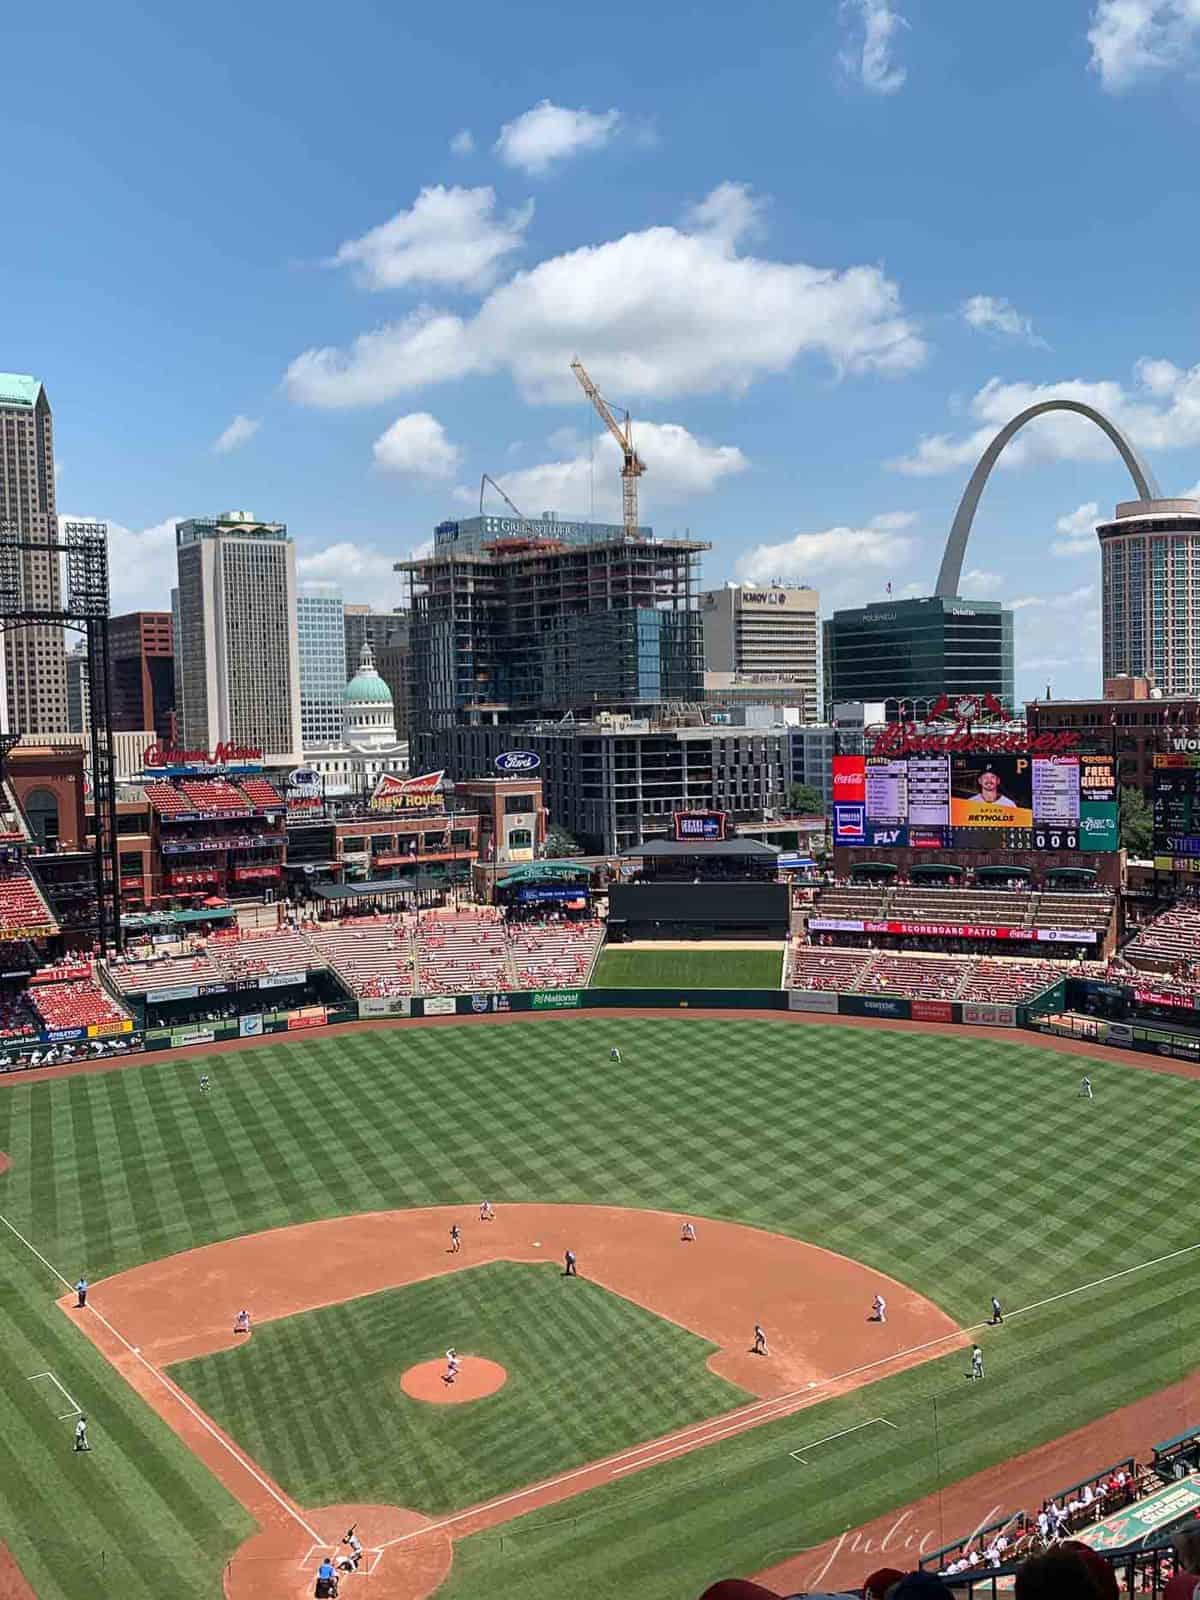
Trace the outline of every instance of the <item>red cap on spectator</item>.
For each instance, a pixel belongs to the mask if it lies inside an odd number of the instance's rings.
[[[889,1588],[896,1583],[905,1575],[901,1570],[884,1567],[870,1574],[865,1580],[863,1586],[863,1594],[871,1600],[882,1600]]]
[[[734,1578],[722,1580],[711,1586],[703,1593],[699,1600],[781,1600],[776,1592],[748,1580]]]

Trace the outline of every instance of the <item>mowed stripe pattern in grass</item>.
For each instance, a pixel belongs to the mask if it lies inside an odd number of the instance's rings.
[[[496,1263],[261,1326],[246,1346],[174,1366],[171,1375],[303,1505],[345,1500],[401,1505],[433,1514],[457,1509],[693,1422],[752,1398],[706,1370],[714,1346],[582,1278],[565,1279],[558,1264]],[[452,1344],[468,1366],[475,1354],[504,1365],[509,1380],[494,1396],[465,1405],[437,1406],[411,1398],[400,1389],[401,1373],[420,1362],[441,1359]]]
[[[197,1244],[315,1217],[387,1207],[492,1200],[594,1201],[729,1217],[821,1242],[915,1285],[964,1323],[984,1315],[991,1292],[1019,1305],[1193,1241],[1196,1085],[1104,1063],[1094,1065],[1095,1103],[1077,1098],[1079,1064],[1055,1054],[996,1041],[766,1022],[584,1017],[519,1023],[340,1035],[0,1090],[0,1143],[15,1163],[0,1183],[0,1206],[69,1277],[103,1274]],[[245,1518],[68,1326],[51,1301],[61,1288],[8,1238],[0,1313],[20,1329],[36,1365],[53,1367],[90,1409],[100,1452],[77,1464],[10,1340],[0,1344],[0,1524],[21,1561],[36,1561],[41,1600],[94,1593],[76,1555],[174,1527],[162,1500],[176,1471],[192,1503],[175,1586],[183,1600],[212,1594],[218,1549],[237,1543]],[[1156,1381],[1153,1330],[1114,1341],[1111,1325],[1131,1296],[1121,1285],[1108,1295],[1048,1311],[1056,1335],[1038,1359],[1040,1405],[1007,1418],[1002,1437],[1015,1448],[1052,1418],[1055,1433]],[[739,1539],[756,1546],[776,1536],[750,1492],[737,1504]],[[1200,1278],[1194,1258],[1165,1270],[1165,1305],[1192,1300]],[[1120,1357],[1104,1383],[1080,1384],[1077,1341]],[[882,1509],[908,1490],[860,1478],[855,1504]],[[610,1559],[620,1561],[631,1544],[608,1529]],[[100,1461],[111,1491],[79,1475]],[[703,1470],[720,1474],[730,1455],[720,1446]],[[819,1407],[812,1437],[839,1426]],[[127,1593],[147,1592],[152,1580],[134,1573]],[[209,1099],[196,1090],[201,1068],[213,1076]],[[645,1541],[676,1542],[647,1524]],[[624,1052],[620,1068],[607,1059],[613,1042]]]
[[[609,947],[602,952],[592,980],[593,987],[620,988],[720,988],[777,989],[781,987],[783,950],[782,944],[778,950],[747,949],[637,950]]]

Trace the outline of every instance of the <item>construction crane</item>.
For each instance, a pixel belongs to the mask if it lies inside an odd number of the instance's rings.
[[[479,515],[483,515],[485,488],[489,484],[501,497],[517,519],[522,521],[526,520],[522,514],[499,484],[485,472],[481,478],[479,508]]]
[[[631,419],[627,410],[624,414],[624,428],[619,424],[580,361],[576,358],[570,364],[572,371],[597,412],[621,448],[623,459],[621,474],[623,486],[623,518],[626,538],[638,538],[638,479],[647,469],[633,446]]]

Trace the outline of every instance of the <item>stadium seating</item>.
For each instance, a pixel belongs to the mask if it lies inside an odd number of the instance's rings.
[[[254,807],[259,809],[276,810],[282,809],[284,805],[282,797],[270,782],[262,778],[251,777],[240,780],[240,788],[247,801]]]
[[[10,931],[34,926],[56,932],[57,925],[34,881],[24,867],[16,866],[0,866],[0,938],[11,937]]]
[[[509,926],[509,944],[516,970],[516,987],[526,989],[586,986],[604,938],[604,924],[597,920],[582,922],[536,924],[518,923]]]
[[[233,784],[222,778],[182,781],[180,788],[188,803],[183,809],[195,811],[245,810],[247,805],[246,798]]]
[[[376,917],[321,924],[307,930],[307,936],[312,947],[357,997],[386,997],[412,994],[414,986],[415,958],[411,934],[394,918]]]
[[[509,960],[507,943],[502,926],[490,908],[481,908],[477,911],[448,916],[429,915],[419,920],[416,932],[418,992],[432,994],[511,990],[517,986],[515,972]]]
[[[233,980],[263,975],[293,971],[306,971],[314,962],[312,942],[303,934],[293,929],[280,928],[263,930],[244,931],[239,934],[216,933],[208,942],[207,953],[210,960],[226,978]]]
[[[47,984],[30,991],[30,997],[45,1026],[50,1029],[74,1029],[92,1025],[105,1026],[125,1021],[127,1015],[106,992],[89,979]]]
[[[1200,960],[1200,907],[1178,904],[1171,909],[1162,913],[1138,933],[1122,952],[1123,958],[1136,966],[1144,966],[1151,970],[1166,970],[1177,967],[1182,963],[1194,963]]]
[[[983,1001],[1016,1002],[1026,1000],[1042,992],[1064,975],[1063,966],[1054,963],[1022,960],[979,958],[972,963],[968,977],[956,997],[968,1001]]]
[[[0,1040],[11,1040],[27,1037],[38,1037],[42,1021],[31,1005],[28,995],[24,990],[6,995],[0,999]]]
[[[970,968],[970,958],[960,962],[952,958],[879,952],[875,956],[861,981],[861,988],[868,992],[894,993],[912,997],[947,1000],[958,997],[959,987]]]
[[[836,990],[845,993],[885,993],[908,997],[950,1000],[1016,1002],[1030,999],[1048,988],[1065,970],[1062,964],[1032,960],[849,949],[793,943],[788,956],[787,985],[794,988]]]
[[[206,954],[150,960],[111,960],[106,968],[122,994],[151,993],[157,990],[207,984],[217,984],[223,981],[219,970]]]
[[[145,783],[145,794],[153,808],[163,817],[170,818],[196,809],[175,786],[167,782],[159,780]]]
[[[802,944],[793,944],[788,957],[788,986],[800,989],[854,992],[862,988],[861,980],[873,956],[869,951],[814,947]]]

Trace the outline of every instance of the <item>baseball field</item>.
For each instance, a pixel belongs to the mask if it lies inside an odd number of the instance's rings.
[[[721,948],[645,948],[606,947],[600,955],[592,981],[594,987],[728,988],[773,989],[781,987],[783,946],[778,944],[770,948],[725,947]]]
[[[310,1595],[317,1550],[358,1519],[372,1576],[366,1600],[488,1600],[581,1594],[690,1599],[717,1576],[759,1571],[1161,1390],[1160,1435],[1200,1421],[1185,1381],[1200,1365],[1200,1244],[1194,1201],[1196,1082],[1107,1060],[1088,1063],[1096,1099],[1079,1097],[1080,1060],[998,1038],[760,1020],[578,1015],[447,1026],[368,1029],[0,1087],[0,1369],[0,1537],[40,1600],[119,1594],[128,1599]],[[440,1376],[449,1345],[462,1353],[464,1380],[486,1365],[499,1387],[462,1404]],[[968,1382],[966,1346],[977,1337],[987,1362],[983,1382]],[[72,1449],[78,1413],[86,1411],[91,1450]],[[886,1326],[867,1321],[880,1286],[889,1301]],[[254,1314],[249,1340],[231,1333],[242,1305]],[[763,1323],[771,1352],[750,1355],[754,1322]],[[69,1289],[83,1273],[93,1286],[82,1312]],[[1004,1325],[985,1328],[992,1293],[1004,1302]],[[577,1249],[579,1278],[563,1278],[564,1248]]]

